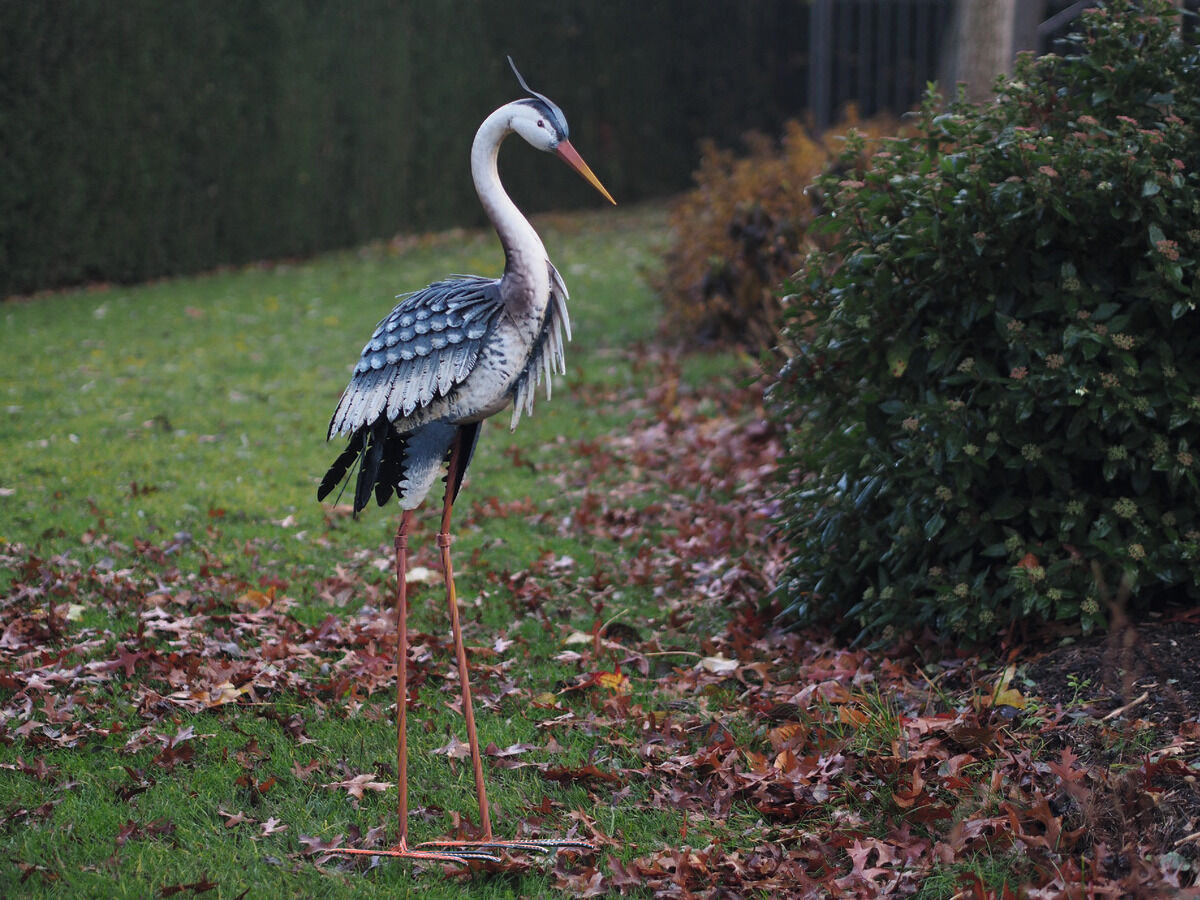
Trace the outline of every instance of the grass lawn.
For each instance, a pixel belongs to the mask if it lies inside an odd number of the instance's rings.
[[[454,272],[497,273],[502,255],[490,233],[454,233],[137,287],[82,290],[0,304],[0,896],[603,896],[1001,896],[1007,891],[1134,893],[1194,884],[1200,798],[1195,788],[1196,716],[1169,691],[1136,700],[1098,693],[1102,655],[1087,673],[1042,658],[1040,682],[1011,643],[990,659],[912,646],[886,655],[778,629],[760,609],[784,560],[769,531],[779,442],[764,421],[753,363],[734,354],[678,353],[657,340],[658,307],[642,276],[664,235],[666,214],[655,207],[540,218],[537,226],[573,293],[569,373],[511,435],[502,416],[487,425],[456,511],[455,565],[497,836],[586,837],[600,852],[466,869],[336,856],[334,847],[387,847],[395,832],[394,644],[390,553],[398,511],[373,509],[355,520],[344,505],[316,504],[316,483],[340,447],[323,443],[325,425],[367,336],[398,294]],[[435,547],[436,509],[429,509],[411,538],[410,800],[414,841],[472,833],[477,817]]]
[[[503,258],[491,233],[460,233],[135,287],[74,291],[0,307],[0,548],[7,551],[0,593],[17,606],[18,559],[39,561],[75,583],[48,591],[25,610],[52,629],[40,652],[66,666],[151,649],[155,658],[76,680],[60,695],[66,712],[5,719],[0,809],[7,809],[0,893],[146,896],[179,885],[217,884],[221,896],[401,894],[414,886],[411,865],[384,863],[364,875],[336,858],[317,870],[299,838],[324,840],[393,823],[395,790],[370,790],[360,799],[328,785],[371,772],[376,783],[395,784],[393,702],[386,684],[365,696],[351,678],[317,689],[346,653],[374,662],[390,655],[388,551],[397,516],[374,508],[357,520],[315,501],[316,484],[337,447],[323,443],[325,425],[364,340],[398,293],[459,270],[496,275]],[[556,660],[572,632],[590,632],[603,602],[545,587],[544,610],[515,609],[504,581],[546,559],[575,578],[590,575],[599,554],[610,568],[639,548],[575,532],[560,464],[568,449],[620,427],[627,414],[620,404],[645,388],[653,372],[636,364],[636,345],[656,332],[656,303],[638,272],[651,263],[664,215],[649,209],[541,219],[539,227],[573,293],[569,375],[510,436],[505,416],[487,424],[460,506],[454,553],[470,642],[489,673],[480,689],[482,741],[504,747],[556,740],[554,756],[535,748],[512,756],[569,768],[605,762],[587,729],[542,727],[576,703],[589,709],[587,691],[552,696],[579,673],[577,664]],[[413,837],[436,838],[452,832],[452,809],[476,819],[468,762],[437,750],[466,734],[448,703],[456,694],[440,583],[418,584],[410,624],[422,646],[412,738]],[[230,623],[224,645],[234,663],[246,652],[241,642],[303,640],[302,628],[321,624],[331,611],[351,622],[354,634],[304,677],[300,693],[280,682],[205,708],[220,692],[193,701],[153,699],[138,682],[157,666],[185,689],[222,679],[186,670],[213,650],[212,616]],[[532,767],[491,770],[498,831],[512,830],[546,801],[547,835],[572,828],[569,810],[590,806],[585,779],[547,779]],[[614,807],[597,817],[627,855],[679,832],[681,817],[667,809],[631,822]],[[547,890],[547,876],[536,869],[471,885],[480,896],[529,896]],[[658,615],[649,589],[606,592],[640,628]],[[413,565],[434,569],[435,509],[418,527]],[[463,886],[430,874],[419,882],[423,896],[458,896]],[[155,630],[184,612],[205,617],[193,632]],[[702,361],[704,378],[732,370],[729,359]],[[298,714],[305,722],[302,742],[280,724]],[[61,740],[65,721],[85,720],[77,739]],[[162,756],[168,742],[180,734],[185,757]],[[33,720],[61,737],[17,728]],[[36,760],[53,775],[20,774]],[[265,611],[278,620],[231,621]],[[35,650],[18,642],[10,659]],[[619,402],[583,402],[590,394]]]

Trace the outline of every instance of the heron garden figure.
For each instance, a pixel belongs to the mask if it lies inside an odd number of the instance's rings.
[[[450,514],[478,439],[482,421],[513,404],[512,427],[533,407],[535,390],[545,378],[548,399],[552,372],[565,372],[563,335],[570,339],[566,288],[536,231],[505,192],[498,175],[497,161],[500,143],[513,131],[538,150],[554,152],[610,201],[616,203],[568,140],[568,126],[562,111],[548,98],[531,90],[508,58],[519,83],[530,96],[502,106],[486,117],[475,135],[469,160],[477,195],[504,248],[506,264],[500,279],[457,275],[405,296],[376,327],[332,416],[327,437],[347,436],[350,441],[322,479],[317,499],[324,499],[340,484],[355,478],[354,511],[365,509],[373,495],[381,507],[395,494],[403,510],[395,538],[397,662],[398,841],[392,849],[339,851],[438,861],[497,860],[501,850],[552,852],[564,848],[592,849],[586,842],[567,840],[498,840],[492,832],[450,557]],[[409,844],[406,723],[407,614],[406,603],[407,538],[414,514],[446,466],[447,471],[438,542],[442,563],[482,832],[481,839]]]

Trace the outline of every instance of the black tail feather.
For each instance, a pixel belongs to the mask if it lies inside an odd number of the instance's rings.
[[[381,467],[378,479],[374,486],[374,494],[377,505],[381,506],[385,506],[390,499],[394,490],[394,485],[385,475],[385,469],[391,468],[388,464],[389,460],[385,458]]]
[[[456,439],[459,444],[459,451],[456,468],[453,474],[454,480],[454,494],[450,502],[455,502],[463,484],[466,472],[472,460],[477,443],[481,428],[481,421],[463,425],[459,427]],[[447,478],[452,473],[447,472]]]
[[[350,468],[361,454],[365,439],[366,429],[362,428],[353,434],[346,449],[338,456],[321,481],[317,495],[318,502],[324,500],[345,478]]]
[[[372,494],[380,507],[386,505],[394,494],[400,496],[401,486],[406,476],[408,443],[412,434],[398,434],[385,416],[380,416],[376,421],[357,430],[323,477],[318,490],[318,501],[324,500],[336,487],[354,482],[354,514],[362,511],[370,502]],[[456,500],[474,453],[481,430],[481,422],[458,426],[454,440],[458,442],[459,453],[454,473],[454,494],[452,501]],[[352,469],[358,463],[357,475]]]
[[[405,447],[407,442],[407,435],[398,435],[391,432],[388,437],[389,443],[384,454],[374,489],[376,501],[379,506],[385,506],[394,492],[399,493],[399,485],[404,476]]]
[[[391,424],[385,416],[380,416],[370,427],[369,443],[364,454],[357,479],[354,502],[354,512],[356,513],[364,509],[368,505],[378,477],[388,438],[392,430]]]

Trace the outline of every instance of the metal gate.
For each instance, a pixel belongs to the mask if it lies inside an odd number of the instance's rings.
[[[864,117],[884,111],[900,114],[916,106],[930,81],[942,80],[946,42],[954,40],[956,0],[811,0],[808,57],[808,109],[816,127],[826,129],[848,104],[854,104]],[[1018,37],[1018,44],[1035,45],[1039,54],[1061,49],[1061,41],[1078,27],[1079,14],[1103,0],[1044,0],[1039,23],[1036,17],[1024,34]],[[1199,33],[1195,15],[1184,16],[1184,35],[1194,40]],[[1200,8],[1200,0],[1183,0],[1182,7],[1195,14]]]

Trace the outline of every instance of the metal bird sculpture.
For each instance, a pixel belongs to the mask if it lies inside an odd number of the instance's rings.
[[[337,851],[437,861],[497,860],[500,850],[554,852],[562,848],[593,849],[586,842],[570,840],[497,840],[492,832],[449,551],[451,512],[478,439],[482,421],[512,404],[512,427],[532,409],[536,387],[545,379],[548,400],[552,372],[565,372],[563,335],[570,339],[566,287],[536,231],[505,192],[498,175],[497,160],[501,141],[514,132],[536,149],[555,153],[610,201],[616,203],[568,140],[568,124],[559,106],[527,86],[510,57],[509,63],[528,97],[504,105],[487,116],[475,135],[469,160],[477,195],[503,246],[507,263],[500,279],[457,275],[405,296],[376,327],[331,418],[327,437],[347,436],[348,444],[326,473],[318,491],[318,501],[353,479],[355,513],[365,508],[373,496],[381,507],[396,494],[403,511],[395,538],[397,658],[398,841],[389,850],[345,850]],[[406,587],[407,539],[414,514],[446,467],[447,475],[438,537],[482,831],[481,839],[409,844],[406,723],[407,609]]]

